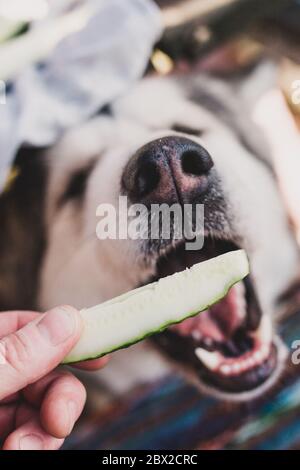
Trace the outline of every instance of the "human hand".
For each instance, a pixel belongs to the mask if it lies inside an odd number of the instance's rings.
[[[0,448],[7,450],[36,450],[41,449],[54,450],[60,448],[64,441],[65,437],[69,435],[85,404],[86,394],[85,388],[79,380],[67,370],[57,367],[79,339],[82,328],[82,322],[78,311],[68,306],[61,306],[54,309],[42,315],[36,312],[18,311],[0,313]],[[78,367],[88,370],[98,369],[106,363],[107,358],[78,364]]]

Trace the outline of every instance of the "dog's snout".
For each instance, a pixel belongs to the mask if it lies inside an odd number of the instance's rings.
[[[122,180],[123,186],[132,201],[159,203],[165,202],[169,203],[178,202],[191,202],[196,197],[202,194],[206,191],[208,184],[208,176],[213,164],[212,158],[204,147],[189,139],[181,136],[168,136],[150,142],[138,150],[128,163],[124,171]]]

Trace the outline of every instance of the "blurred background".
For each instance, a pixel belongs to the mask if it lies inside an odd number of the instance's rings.
[[[300,127],[300,15],[300,0],[147,0],[0,0],[0,187],[4,191],[14,177],[14,159],[19,147],[24,143],[39,146],[50,145],[68,128],[88,118],[122,94],[134,82],[147,74],[184,74],[191,71],[206,72],[235,81],[250,73],[263,58],[268,57],[275,65],[270,86],[282,89],[289,115],[288,125]],[[145,346],[139,361],[134,356],[134,347],[124,355],[118,352],[118,369],[107,368],[99,374],[82,377],[89,389],[89,399],[85,414],[66,443],[64,448],[75,449],[285,449],[300,448],[300,375],[297,367],[291,368],[280,387],[267,397],[256,402],[230,405],[205,397],[167,364],[157,360],[156,353]],[[299,153],[292,156],[289,163],[294,177],[286,194],[287,206],[296,231],[300,204],[298,185],[300,146]],[[288,345],[300,336],[300,299],[283,316],[280,330]]]

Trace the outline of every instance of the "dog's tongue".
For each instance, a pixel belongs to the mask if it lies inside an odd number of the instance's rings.
[[[172,327],[173,330],[182,335],[187,336],[193,336],[194,339],[209,338],[217,342],[225,342],[241,324],[245,317],[246,311],[246,307],[244,295],[244,287],[242,283],[239,283],[232,287],[228,294],[218,303],[214,305],[209,309],[194,317],[190,318],[179,324]]]

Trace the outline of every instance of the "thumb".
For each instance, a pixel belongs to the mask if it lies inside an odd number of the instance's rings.
[[[0,400],[11,394],[20,390],[39,379],[57,366],[77,342],[80,336],[82,328],[81,318],[77,310],[68,306],[60,306],[46,313],[39,319],[34,320],[15,332],[3,338],[0,342]]]

